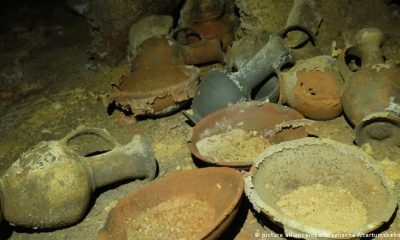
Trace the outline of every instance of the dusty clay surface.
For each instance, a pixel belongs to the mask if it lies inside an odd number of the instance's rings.
[[[335,76],[329,72],[313,71],[302,71],[297,73],[299,83],[295,86],[294,91],[297,110],[303,113],[307,117],[318,120],[332,119],[338,116],[342,111],[340,94],[336,85]]]
[[[59,139],[80,125],[105,128],[122,144],[128,143],[135,134],[140,134],[151,143],[159,165],[159,179],[173,170],[196,168],[186,143],[190,127],[181,113],[158,119],[143,119],[136,121],[117,112],[110,114],[103,102],[103,95],[111,89],[110,84],[118,79],[129,70],[128,61],[123,61],[113,67],[102,66],[91,59],[88,53],[91,47],[89,26],[82,17],[75,15],[61,3],[56,1],[47,1],[46,4],[17,4],[10,8],[1,8],[0,23],[0,176],[15,161],[20,154],[41,141]],[[322,54],[331,54],[333,40],[339,48],[356,31],[363,27],[378,27],[386,34],[386,40],[383,46],[385,58],[400,62],[400,6],[398,1],[380,1],[370,0],[362,1],[328,0],[316,2],[316,8],[323,19],[317,38],[317,48],[308,43],[301,49],[295,51],[299,58],[306,58]],[[87,214],[76,225],[61,229],[42,231],[13,227],[4,222],[0,227],[0,239],[42,240],[65,239],[97,239],[97,232],[104,225],[107,215],[116,204],[117,200],[148,183],[148,180],[137,180],[112,185],[94,192]],[[273,0],[237,0],[240,14],[243,14],[242,25],[245,31],[238,31],[239,36],[252,29],[252,24],[260,25],[273,32],[279,32],[285,24],[292,5],[292,0],[277,1]],[[254,211],[245,198],[240,211],[232,226],[228,230],[224,239],[262,239],[281,239],[282,229]],[[382,168],[387,177],[393,181],[397,196],[400,196],[400,148],[376,148],[367,145],[361,148],[376,159],[376,163]],[[314,135],[328,138],[353,145],[353,131],[344,117],[340,116],[334,120],[317,122]],[[392,221],[381,228],[380,233],[400,233],[400,214],[396,213]],[[101,141],[92,141],[94,146],[89,149],[103,149],[108,147]],[[207,66],[201,69],[215,68]]]
[[[196,145],[199,150],[200,154],[214,160],[216,162],[222,161],[233,162],[250,162],[262,152],[269,144],[268,140],[261,136],[256,136],[257,131],[252,131],[252,132],[237,128],[238,129],[233,129],[226,132],[206,137],[197,142]]]
[[[333,232],[345,232],[362,227],[366,223],[367,217],[367,211],[363,203],[352,195],[349,191],[343,188],[335,186],[327,186],[320,184],[316,184],[311,186],[301,187],[283,196],[278,200],[277,205],[284,214],[291,217],[304,224]]]
[[[135,218],[127,229],[128,239],[133,240],[173,239],[179,239],[183,240],[190,239],[199,239],[204,230],[210,228],[212,223],[211,219],[215,218],[215,211],[208,203],[201,201],[189,196],[180,196],[175,199],[171,199],[149,209],[145,212]]]

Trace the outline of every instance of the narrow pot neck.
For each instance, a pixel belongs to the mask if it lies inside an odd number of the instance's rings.
[[[265,46],[261,48],[261,50],[255,54],[253,58],[248,61],[238,72],[231,73],[229,77],[237,84],[245,96],[249,96],[253,88],[255,87],[268,76],[274,72],[278,70],[284,65],[290,62],[294,62],[294,55],[284,46],[279,36],[271,35],[269,40]]]
[[[137,135],[133,139],[129,144],[123,146],[119,146],[106,153],[86,158],[88,164],[92,171],[96,188],[97,188],[120,181],[127,179],[146,178],[154,178],[156,173],[157,165],[154,155],[150,147],[141,137]]]
[[[379,64],[384,63],[384,59],[382,55],[380,47],[383,42],[384,37],[382,32],[378,29],[372,28],[366,28],[359,31],[356,36],[356,43],[358,46],[360,53],[362,67],[369,67],[375,64]]]

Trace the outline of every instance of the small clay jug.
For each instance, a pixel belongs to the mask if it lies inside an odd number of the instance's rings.
[[[129,41],[127,59],[128,57],[128,62],[131,66],[133,59],[137,56],[137,52],[140,45],[148,39],[157,36],[167,35],[171,32],[173,25],[174,20],[172,16],[166,15],[150,15],[140,19],[140,20],[136,22],[130,27],[129,34]]]
[[[224,0],[203,1],[193,0],[188,0],[182,9],[181,14],[181,19],[180,19],[182,26],[193,28],[202,34],[205,39],[219,39],[222,43],[224,51],[230,43],[234,40],[234,34],[239,25],[239,20],[233,13],[231,14],[227,11],[228,7],[226,5]],[[190,36],[192,43],[199,40]]]
[[[355,134],[362,134],[362,137],[356,137],[356,144],[362,144],[368,142],[374,142],[378,141],[387,143],[389,145],[400,145],[400,138],[399,134],[395,134],[395,129],[399,128],[400,122],[400,83],[399,79],[400,73],[400,69],[396,66],[385,63],[380,48],[384,38],[383,34],[379,29],[373,28],[364,28],[357,33],[355,37],[355,44],[345,49],[339,58],[340,64],[340,70],[345,80],[345,83],[342,95],[343,109],[345,114],[350,122],[356,127],[360,126]],[[354,72],[350,71],[346,62],[352,55],[361,58],[361,68]],[[382,114],[385,112],[390,112],[393,114]],[[379,113],[379,118],[373,116]]]
[[[40,143],[21,155],[19,159],[6,171],[0,181],[0,197],[3,216],[10,224],[32,228],[55,228],[67,226],[78,222],[85,214],[92,194],[95,189],[125,179],[145,178],[154,179],[156,172],[157,164],[150,146],[138,135],[133,138],[131,142],[125,145],[119,144],[105,129],[91,128],[80,128],[72,132],[59,141],[48,141]],[[68,147],[68,142],[72,139],[83,134],[93,134],[98,136],[115,147],[110,151],[90,157],[83,157]]]
[[[245,64],[268,42],[270,33],[264,30],[256,31],[257,32],[250,33],[238,40],[234,41],[231,47],[229,47],[225,56],[226,68],[227,71],[236,71],[241,68]],[[253,89],[252,96],[252,100],[268,100],[270,102],[278,103],[280,91],[279,81],[278,77],[274,74],[272,76],[268,76],[257,86]]]
[[[228,104],[242,102],[251,99],[252,90],[262,81],[268,76],[277,71],[284,65],[290,62],[294,62],[294,56],[283,44],[281,38],[275,35],[270,35],[267,43],[248,61],[236,72],[230,73],[217,70],[209,72],[200,83],[193,99],[192,106],[193,114],[184,114],[194,122],[198,122],[201,118],[210,113],[228,105]]]
[[[159,67],[163,65],[193,65],[214,62],[223,62],[223,54],[220,41],[219,39],[206,39],[193,29],[185,28],[175,30],[169,35],[165,35],[152,37],[143,42],[139,47],[137,51],[137,55],[133,60],[131,69],[136,70],[153,67]],[[182,39],[180,42],[175,39],[178,32],[183,32],[187,35],[194,35],[199,37],[199,41],[192,43],[188,43]]]

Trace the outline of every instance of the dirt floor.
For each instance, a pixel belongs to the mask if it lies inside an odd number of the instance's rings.
[[[89,26],[83,18],[73,13],[64,5],[55,1],[45,1],[46,5],[31,3],[14,4],[9,8],[1,8],[0,18],[0,177],[20,154],[41,141],[60,139],[72,130],[82,125],[92,127],[106,128],[122,145],[129,142],[136,133],[144,136],[152,145],[159,167],[158,179],[173,171],[198,167],[193,160],[186,143],[191,127],[181,113],[162,118],[137,121],[118,112],[108,113],[102,97],[110,88],[110,84],[118,80],[121,75],[130,69],[126,60],[113,67],[105,66],[95,62],[89,57],[90,41]],[[351,33],[363,27],[378,27],[387,35],[383,48],[385,58],[400,62],[400,1],[366,1],[330,0],[317,1],[316,7],[323,19],[317,38],[318,46],[314,47],[309,43],[297,53],[303,59],[323,53],[330,54],[332,41],[336,41],[339,47],[344,45],[343,34],[349,29]],[[103,225],[110,210],[115,206],[118,199],[148,183],[147,179],[116,184],[100,189],[93,193],[90,207],[85,217],[77,225],[57,230],[41,231],[12,227],[3,222],[0,228],[0,239],[97,239],[97,232]],[[246,28],[240,35],[261,25],[273,32],[279,32],[284,26],[293,1],[259,0],[238,0],[238,5],[242,7],[243,21],[248,21],[242,26]],[[283,239],[276,234],[283,234],[282,229],[254,211],[247,200],[244,200],[237,218],[224,236],[224,239],[262,239]],[[400,196],[400,149],[395,147],[391,148],[373,148],[369,146],[363,146],[363,150],[375,158],[376,162],[394,183],[397,195]],[[319,137],[325,137],[349,144],[353,144],[353,130],[342,115],[335,120],[317,122],[316,133]],[[400,214],[396,213],[391,222],[383,226],[380,232],[393,232],[400,233]],[[99,142],[96,147],[105,147]]]

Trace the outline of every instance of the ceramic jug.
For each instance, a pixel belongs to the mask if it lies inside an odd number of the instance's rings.
[[[275,35],[270,35],[267,43],[249,60],[236,72],[227,73],[219,70],[211,71],[200,83],[193,99],[192,106],[193,114],[186,114],[193,122],[197,122],[204,116],[229,104],[241,102],[251,99],[252,90],[262,81],[268,76],[277,71],[284,65],[290,62],[294,62],[294,56],[282,43],[281,38]]]
[[[340,57],[340,70],[345,80],[345,83],[342,95],[343,108],[344,112],[351,123],[357,128],[355,142],[360,145],[367,142],[374,143],[378,142],[394,146],[400,146],[400,136],[399,132],[400,124],[400,69],[394,65],[385,62],[380,49],[384,37],[382,32],[378,29],[374,28],[364,28],[357,33],[355,37],[355,44],[345,49]],[[346,64],[346,59],[352,55],[361,58],[361,67],[358,71],[352,72]]]
[[[264,30],[263,30],[250,33],[243,37],[238,40],[234,41],[231,47],[227,51],[225,58],[226,65],[225,67],[227,71],[236,71],[241,68],[247,62],[268,42],[270,33]],[[267,98],[269,102],[277,103],[279,99],[280,88],[279,83],[279,78],[274,74],[271,76],[267,76],[264,80],[253,89],[252,96],[252,100],[267,100]]]
[[[142,18],[138,21],[133,24],[130,28],[128,37],[129,41],[127,55],[127,61],[131,67],[133,59],[137,56],[137,52],[140,45],[148,39],[157,36],[168,35],[171,31],[173,27],[173,22],[174,20],[172,16],[166,15],[150,15]]]
[[[137,51],[137,55],[132,62],[132,69],[137,70],[152,67],[157,67],[165,65],[193,65],[214,62],[223,62],[223,54],[220,41],[219,39],[206,39],[198,32],[192,29],[185,28],[175,30],[169,35],[165,35],[152,37],[143,42],[139,47]],[[192,43],[185,42],[186,40],[177,41],[175,38],[178,32],[184,32],[185,36],[194,35],[199,37],[199,41]]]
[[[221,41],[224,51],[230,43],[234,40],[235,34],[234,34],[239,25],[239,20],[233,13],[233,7],[227,6],[224,0],[203,1],[193,0],[187,0],[181,11],[181,15],[180,24],[185,27],[189,27],[195,29],[203,35],[205,39],[218,39]],[[199,40],[190,36],[190,40],[194,42]]]
[[[125,145],[119,144],[105,129],[91,128],[80,128],[72,132],[59,141],[47,141],[39,143],[21,155],[17,161],[13,163],[0,180],[0,197],[3,216],[10,224],[32,228],[55,228],[67,226],[77,222],[86,214],[92,192],[97,188],[126,179],[145,178],[154,179],[156,172],[157,164],[149,144],[138,135],[133,138],[131,142]],[[89,157],[82,156],[68,147],[68,142],[72,139],[83,134],[91,134],[99,136],[115,148],[105,153]]]

